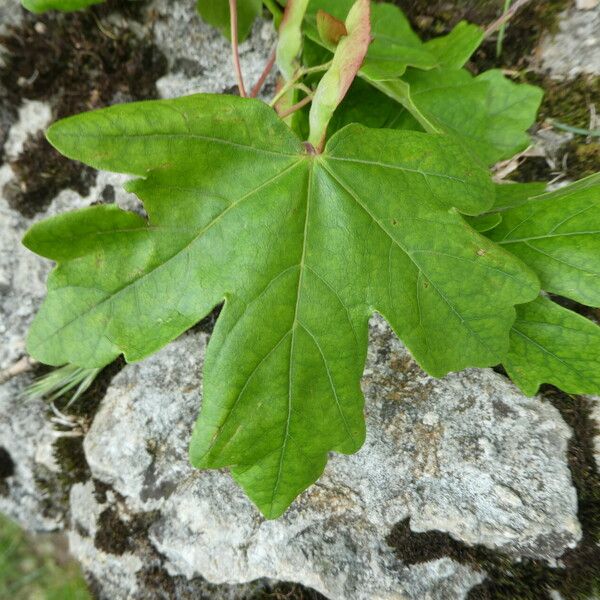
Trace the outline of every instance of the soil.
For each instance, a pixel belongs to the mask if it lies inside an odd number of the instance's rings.
[[[8,52],[6,63],[0,71],[0,89],[4,88],[7,102],[14,107],[20,106],[24,99],[48,101],[51,105],[56,119],[116,103],[157,97],[155,82],[166,72],[167,62],[161,52],[145,38],[139,39],[123,17],[142,19],[143,2],[115,1],[85,11],[69,14],[52,12],[42,15],[26,14],[20,27],[11,27],[0,39],[0,43]],[[61,189],[70,188],[82,194],[88,193],[95,180],[94,171],[58,155],[41,135],[28,141],[25,152],[10,163],[17,176],[17,181],[6,191],[12,206],[27,216],[43,211]]]

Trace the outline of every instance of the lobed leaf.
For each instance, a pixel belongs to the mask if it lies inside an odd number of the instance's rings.
[[[117,106],[57,122],[48,133],[49,140],[66,155],[93,166],[138,176],[128,187],[144,201],[149,221],[107,205],[65,214],[35,225],[25,237],[26,246],[58,262],[48,281],[48,296],[32,327],[27,347],[34,357],[49,364],[103,365],[122,352],[130,362],[149,355],[198,321],[222,300],[226,301],[207,350],[203,403],[191,444],[191,460],[198,467],[227,468],[268,518],[280,515],[295,496],[321,475],[329,451],[354,452],[364,440],[363,399],[359,385],[366,354],[368,317],[375,310],[383,314],[425,369],[437,376],[469,366],[492,366],[506,357],[515,304],[531,301],[539,292],[536,277],[519,260],[470,228],[460,214],[477,215],[491,208],[495,195],[487,174],[460,145],[445,136],[348,126],[331,137],[322,155],[307,154],[302,142],[267,106],[255,100],[224,96],[199,95],[178,99]]]
[[[544,290],[572,299],[590,306],[600,306],[600,271],[597,266],[600,253],[600,173],[553,192],[532,198],[521,204],[502,211],[502,221],[489,235],[490,239],[508,249],[534,269],[540,278]]]
[[[516,320],[511,331],[511,340],[509,353],[503,364],[511,378],[527,395],[534,395],[542,383],[553,384],[569,394],[598,394],[600,390],[600,326],[572,311],[562,307],[545,297],[540,297],[533,302],[518,306]]]

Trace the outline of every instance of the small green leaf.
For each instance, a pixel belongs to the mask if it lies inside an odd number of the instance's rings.
[[[540,297],[533,302],[517,306],[517,319],[511,331],[511,340],[509,353],[503,364],[513,381],[528,395],[534,395],[543,383],[553,384],[569,394],[600,394],[600,327],[591,321],[559,305],[544,297]]]
[[[101,3],[105,0],[21,0],[22,5],[28,10],[32,12],[39,13],[51,10],[57,10],[67,12],[76,11],[92,5]]]
[[[349,126],[332,136],[321,155],[307,153],[301,140],[267,106],[259,101],[228,96],[197,95],[173,100],[120,105],[60,121],[49,130],[48,139],[66,155],[99,168],[138,176],[128,187],[144,201],[148,220],[107,205],[65,214],[33,226],[25,239],[26,246],[58,262],[48,281],[48,297],[35,320],[28,341],[29,352],[43,362],[93,367],[107,363],[122,352],[129,361],[141,360],[189,328],[223,300],[225,304],[210,341],[205,362],[203,404],[191,445],[192,462],[199,467],[228,468],[267,517],[280,516],[296,495],[321,476],[329,451],[355,452],[364,440],[363,397],[359,386],[366,355],[368,317],[375,311],[383,314],[422,366],[436,376],[466,367],[495,365],[506,357],[515,304],[532,301],[540,290],[535,275],[507,252],[470,228],[460,214],[477,215],[491,208],[495,195],[486,170],[475,165],[470,154],[446,136]]]
[[[317,29],[321,40],[327,48],[334,49],[337,45],[342,37],[349,34],[343,21],[336,18],[323,10],[319,10],[316,15],[316,19]]]
[[[501,224],[488,234],[491,239],[503,246],[535,270],[539,276],[544,290],[567,297],[590,306],[600,306],[600,272],[598,258],[600,254],[600,174],[553,192],[529,199],[526,203],[503,211]]]
[[[229,4],[227,0],[197,0],[196,7],[199,14],[204,21],[216,28],[226,37],[230,39],[231,37]],[[262,0],[237,0],[238,20],[238,33],[239,41],[246,39],[250,32],[254,21],[261,13],[262,9]]]
[[[445,69],[459,69],[465,65],[475,51],[480,45],[484,38],[484,32],[482,28],[461,20],[449,34],[435,38],[425,43],[425,48],[433,55],[437,58],[438,67]]]

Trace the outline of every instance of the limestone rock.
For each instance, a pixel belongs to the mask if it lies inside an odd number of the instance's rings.
[[[0,512],[9,516],[31,531],[39,532],[56,530],[63,520],[63,511],[61,507],[52,502],[44,488],[44,481],[53,477],[52,471],[57,467],[52,461],[53,428],[46,418],[47,408],[43,402],[28,400],[18,397],[29,379],[21,378],[17,380],[12,380],[0,386]]]
[[[114,379],[85,440],[86,457],[95,478],[111,486],[129,512],[157,514],[149,528],[150,541],[165,558],[171,575],[201,576],[215,583],[240,583],[263,577],[296,581],[318,590],[330,598],[458,598],[482,579],[482,574],[448,559],[411,566],[400,564],[384,541],[394,524],[410,516],[413,531],[441,530],[468,544],[482,544],[512,555],[553,559],[576,544],[581,535],[576,515],[576,498],[564,456],[570,432],[555,409],[538,398],[526,399],[507,380],[489,370],[470,370],[438,380],[425,376],[381,319],[374,319],[364,383],[368,434],[365,446],[354,456],[333,455],[320,481],[301,496],[280,520],[265,521],[225,471],[195,471],[188,465],[187,446],[200,395],[200,374],[207,337],[190,333],[140,364],[128,366]]]
[[[581,73],[600,75],[600,6],[596,2],[596,6],[587,10],[581,10],[571,9],[561,15],[559,23],[559,31],[553,35],[547,35],[540,46],[539,53],[543,69],[548,71],[555,78],[572,78]]]
[[[232,65],[230,44],[217,30],[201,20],[195,10],[195,3],[181,0],[155,0],[153,7],[159,16],[153,29],[156,44],[169,60],[169,73],[157,82],[157,88],[161,97],[168,98],[195,93],[237,93],[235,74]],[[258,80],[276,40],[275,33],[272,23],[259,19],[254,24],[252,35],[239,46],[241,68],[245,79],[245,84],[248,89]],[[270,77],[268,84],[272,87],[274,79]]]
[[[579,10],[591,10],[595,8],[599,5],[599,0],[576,0],[576,8]]]

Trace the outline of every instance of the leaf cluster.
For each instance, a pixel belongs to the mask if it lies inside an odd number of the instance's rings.
[[[488,168],[524,149],[543,93],[536,87],[514,83],[496,69],[474,76],[464,66],[483,39],[483,30],[462,22],[448,35],[422,43],[396,5],[347,0],[289,0],[280,30],[287,46],[277,50],[281,73],[289,73],[272,103],[286,118],[261,101],[212,94],[118,106],[62,120],[51,127],[47,139],[65,155],[97,168],[133,175],[126,188],[144,201],[147,219],[113,206],[96,206],[36,223],[23,240],[27,248],[58,263],[48,280],[48,295],[29,333],[28,351],[44,364],[99,368],[123,354],[130,363],[154,353],[225,302],[205,356],[203,405],[191,442],[191,461],[200,468],[228,468],[267,518],[277,517],[322,473],[330,450],[348,453],[358,451],[365,437],[360,380],[365,363],[368,319],[376,311],[384,316],[424,370],[437,377],[463,368],[502,365],[526,394],[534,394],[542,383],[551,383],[570,393],[600,393],[600,330],[596,324],[554,301],[551,293],[592,307],[600,307],[600,174],[547,194],[544,184],[493,184]],[[261,4],[239,2],[239,7],[245,32]],[[201,1],[200,11],[214,10],[211,22],[227,31],[228,15]],[[311,108],[291,110],[299,102]]]

